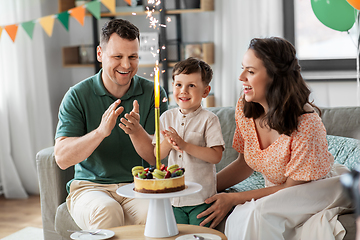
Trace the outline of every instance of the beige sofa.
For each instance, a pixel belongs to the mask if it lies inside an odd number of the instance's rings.
[[[74,171],[72,167],[62,171],[56,164],[53,151],[53,146],[39,151],[36,157],[36,160],[39,178],[41,205],[44,235],[44,240],[51,240],[70,239],[68,229],[74,230],[79,229],[71,217],[64,202],[67,195],[65,187],[67,181],[73,177]],[[357,164],[360,150],[357,139],[360,128],[360,107],[349,107],[347,108],[324,108],[322,118],[328,134],[329,149],[334,156],[336,161],[352,168]],[[219,116],[226,147],[221,161],[217,166],[217,170],[221,169],[232,161],[237,158],[237,152],[231,147],[234,130],[235,130],[234,107],[217,107],[208,109]],[[353,213],[340,215],[339,219],[347,231],[345,239],[355,239],[356,228],[355,227],[355,217]],[[235,186],[228,190],[239,191],[262,187],[263,184],[261,176],[255,174],[241,184]]]

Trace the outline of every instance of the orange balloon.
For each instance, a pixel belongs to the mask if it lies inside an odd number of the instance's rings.
[[[360,10],[360,0],[347,0],[348,3],[353,7],[358,10]]]

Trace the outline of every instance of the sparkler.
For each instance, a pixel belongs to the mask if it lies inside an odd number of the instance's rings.
[[[160,70],[158,64],[158,60],[157,60],[155,65],[154,72],[154,84],[155,118],[155,134],[156,144],[155,148],[156,162],[156,169],[160,169],[161,165],[160,152],[160,85],[159,81],[160,75]],[[161,0],[148,0],[148,4],[152,4],[154,7],[151,11],[149,7],[146,7],[146,18],[148,18],[150,22],[150,28],[151,28],[155,29],[157,26],[162,27],[166,27],[166,25],[164,24],[159,24],[159,20],[155,18],[152,14],[155,12],[155,8],[161,4]],[[154,57],[160,53],[160,49],[157,49],[156,53],[151,53]],[[167,18],[167,22],[171,22],[171,18]],[[165,97],[162,101],[162,102],[166,102],[167,100]],[[161,49],[165,49],[165,46],[162,46]],[[158,10],[162,12],[162,9]],[[161,72],[164,73],[164,70]]]
[[[160,103],[160,95],[159,72],[158,61],[156,61],[156,64],[154,70],[155,72],[154,79],[155,107],[155,127],[156,147],[156,168],[159,169],[160,169],[161,165],[160,152],[160,119],[159,121],[160,115],[160,107],[159,109]]]

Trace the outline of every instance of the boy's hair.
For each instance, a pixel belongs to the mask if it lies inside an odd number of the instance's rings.
[[[196,58],[190,57],[185,60],[183,60],[175,64],[175,65],[172,72],[172,78],[174,82],[176,74],[177,75],[184,74],[201,73],[202,82],[204,82],[206,86],[211,82],[213,74],[213,72],[210,66],[205,62]]]
[[[100,36],[100,45],[103,49],[105,47],[109,40],[111,35],[115,33],[122,38],[132,41],[136,39],[138,39],[139,41],[140,32],[138,28],[134,25],[128,21],[123,19],[114,19],[105,23],[102,29]]]

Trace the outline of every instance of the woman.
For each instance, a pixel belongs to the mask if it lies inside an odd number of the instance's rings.
[[[238,158],[217,174],[217,187],[219,192],[249,177],[253,171],[261,172],[265,179],[265,188],[250,191],[235,193],[220,193],[209,198],[205,202],[214,204],[197,217],[208,216],[201,225],[213,220],[211,227],[215,227],[235,205],[236,207],[226,221],[225,232],[229,240],[248,239],[334,239],[334,234],[341,239],[345,232],[334,217],[339,211],[339,207],[347,207],[351,204],[346,198],[337,175],[347,171],[345,167],[338,165],[333,166],[334,158],[328,151],[325,128],[317,112],[318,108],[309,101],[310,92],[300,73],[300,68],[294,47],[287,41],[281,38],[274,37],[261,39],[256,38],[251,41],[248,49],[243,58],[243,71],[239,78],[243,85],[243,96],[239,99],[236,109],[235,117],[237,125],[233,141],[233,148],[239,152]],[[325,221],[327,217],[333,221]]]

